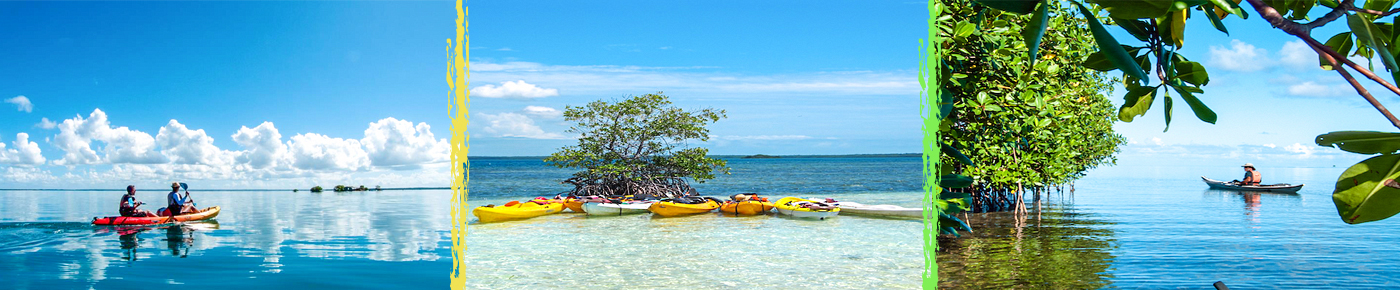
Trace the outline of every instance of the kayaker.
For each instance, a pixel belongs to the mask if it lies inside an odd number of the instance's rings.
[[[1251,163],[1247,163],[1242,166],[1246,172],[1243,180],[1237,182],[1238,184],[1243,185],[1248,185],[1255,186],[1259,185],[1262,181],[1262,174],[1257,171]]]
[[[137,208],[145,203],[136,201],[135,196],[135,190],[134,185],[129,185],[126,189],[126,194],[122,197],[119,210],[119,214],[124,217],[153,217],[157,215],[147,210],[141,210]]]
[[[172,184],[172,191],[167,195],[168,204],[167,208],[169,216],[176,216],[185,213],[191,213],[195,212],[192,205],[188,204],[188,195],[182,198],[178,193],[180,189],[180,184],[177,182]]]

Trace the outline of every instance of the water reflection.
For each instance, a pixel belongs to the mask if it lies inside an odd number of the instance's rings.
[[[0,207],[0,268],[23,264],[23,271],[0,275],[0,280],[21,280],[19,288],[36,288],[46,285],[62,288],[88,288],[106,280],[123,281],[141,280],[152,273],[210,271],[210,277],[222,277],[229,273],[248,273],[249,277],[271,278],[285,270],[300,267],[314,271],[368,271],[373,268],[354,269],[335,260],[406,261],[438,261],[450,258],[449,220],[443,219],[449,207],[439,206],[451,197],[448,191],[388,191],[333,194],[262,192],[200,192],[200,204],[222,206],[222,213],[213,220],[172,225],[146,226],[94,226],[85,221],[94,216],[111,215],[111,198],[105,193],[71,192],[5,192]],[[162,276],[150,283],[172,283],[171,278]],[[45,284],[45,279],[63,279],[58,284]],[[306,278],[301,276],[281,276],[283,280]],[[431,263],[414,263],[412,267],[428,267]],[[60,223],[30,221],[69,220]]]
[[[1242,202],[1244,211],[1243,212],[1246,221],[1252,224],[1260,223],[1263,212],[1262,207],[1266,199],[1272,200],[1293,199],[1301,199],[1301,195],[1294,193],[1288,193],[1261,191],[1242,191],[1214,189],[1206,189],[1203,193],[1207,195],[1226,196],[1238,196]]]
[[[1082,289],[1101,288],[1108,285],[1112,275],[1106,274],[1115,258],[1111,253],[1117,247],[1113,231],[1107,228],[1114,223],[1105,221],[1092,214],[1082,213],[1069,206],[1036,200],[1031,206],[1007,212],[969,214],[961,216],[974,228],[974,232],[957,239],[941,239],[938,256],[940,289],[993,289],[1050,287],[1065,289]]]

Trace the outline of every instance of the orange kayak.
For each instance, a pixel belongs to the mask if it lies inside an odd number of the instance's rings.
[[[568,209],[574,212],[579,213],[583,213],[584,211],[582,207],[584,202],[582,200],[574,198],[568,198],[563,201],[564,206]]]
[[[202,210],[198,212],[170,217],[166,216],[154,217],[124,217],[120,216],[110,217],[94,217],[92,224],[97,225],[146,225],[205,220],[213,218],[219,214],[220,207],[214,206]]]

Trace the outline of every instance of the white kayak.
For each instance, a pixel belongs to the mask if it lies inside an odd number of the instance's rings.
[[[654,201],[646,201],[644,202],[632,202],[619,204],[617,203],[607,203],[587,202],[582,205],[584,212],[589,215],[622,215],[648,213],[648,209]]]
[[[873,216],[892,217],[923,218],[923,209],[919,208],[910,208],[893,205],[869,205],[845,201],[840,201],[836,203],[840,208],[843,214],[852,214]]]
[[[1277,184],[1250,186],[1248,185],[1239,185],[1228,182],[1210,179],[1202,176],[1203,181],[1211,188],[1218,189],[1245,191],[1281,192],[1282,193],[1295,193],[1301,189],[1304,185],[1302,184],[1295,185],[1287,184]]]

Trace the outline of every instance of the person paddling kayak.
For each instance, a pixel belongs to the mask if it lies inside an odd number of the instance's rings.
[[[1232,182],[1239,185],[1248,185],[1255,186],[1259,185],[1262,181],[1262,174],[1257,171],[1251,163],[1247,163],[1241,166],[1246,170],[1244,180],[1237,180]]]
[[[135,190],[134,185],[130,185],[125,189],[127,190],[126,194],[122,197],[119,210],[119,214],[124,217],[153,217],[157,215],[147,210],[141,210],[137,208],[145,203],[136,201],[135,196]]]
[[[192,206],[188,197],[188,193],[182,198],[178,193],[180,189],[180,184],[177,182],[172,184],[172,190],[167,197],[168,203],[167,210],[169,216],[175,216],[186,213],[192,213],[197,211]]]

